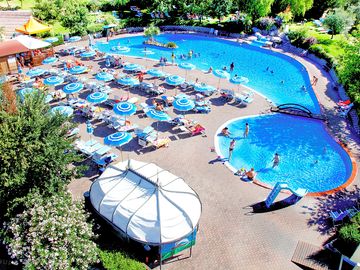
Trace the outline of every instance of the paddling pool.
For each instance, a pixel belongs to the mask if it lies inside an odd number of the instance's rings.
[[[197,69],[207,71],[211,66],[214,69],[220,69],[225,66],[229,69],[230,64],[234,62],[235,67],[232,76],[236,75],[246,77],[250,80],[246,85],[265,96],[277,105],[288,103],[296,103],[305,106],[314,113],[319,113],[320,109],[315,95],[312,89],[308,74],[305,69],[300,63],[288,56],[261,48],[255,45],[239,44],[234,42],[221,39],[189,34],[161,34],[155,38],[161,43],[174,42],[178,45],[178,49],[174,50],[146,45],[147,51],[151,51],[153,54],[147,53],[146,57],[158,60],[162,57],[166,57],[170,63],[173,50],[176,56],[175,62],[179,63],[184,62],[188,62],[195,65]],[[98,49],[104,52],[139,57],[145,57],[143,40],[145,40],[145,36],[134,36],[130,37],[111,40],[107,43],[97,42]],[[131,48],[128,52],[115,52],[111,50],[115,46],[123,46]],[[178,57],[184,53],[187,57],[190,50],[194,52],[192,58],[184,60]],[[185,76],[185,70],[179,70],[179,74]],[[232,89],[237,89],[236,84]],[[301,89],[304,85],[306,90]],[[197,56],[199,52],[201,56]],[[189,78],[193,80],[196,78]]]
[[[352,162],[345,150],[328,134],[322,121],[281,114],[266,115],[234,119],[229,121],[219,128],[215,139],[216,151],[222,157],[229,158],[229,145],[232,137],[237,141],[232,155],[228,163],[233,171],[243,168],[249,169],[253,167],[257,173],[256,179],[269,186],[273,186],[279,181],[285,182],[294,189],[304,188],[311,192],[324,192],[337,188],[346,182],[352,173]],[[221,130],[226,125],[231,133],[230,137],[218,135]],[[273,169],[273,159],[275,152],[280,155],[280,164]],[[248,137],[243,139],[245,123],[249,123],[250,129]]]

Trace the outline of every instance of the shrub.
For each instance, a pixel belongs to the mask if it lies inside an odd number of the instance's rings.
[[[339,234],[340,239],[341,239],[350,244],[356,244],[356,245],[360,244],[360,229],[359,231],[360,223],[360,213],[359,213],[353,217],[348,224],[345,225],[340,229]]]
[[[263,17],[258,20],[258,27],[263,30],[269,30],[274,26],[275,22],[274,18],[270,17]]]
[[[5,241],[8,252],[14,264],[22,264],[25,269],[88,269],[89,265],[97,262],[97,249],[96,245],[92,240],[94,236],[91,225],[86,222],[87,216],[82,207],[79,203],[73,203],[70,193],[60,193],[47,198],[43,197],[36,193],[27,196],[29,200],[26,204],[26,209],[4,225],[6,234]]]
[[[304,39],[303,43],[305,48],[308,48],[313,45],[318,43],[317,39],[314,37],[308,37]]]
[[[335,59],[328,53],[326,51],[321,45],[317,44],[310,46],[309,51],[311,52],[318,57],[323,59],[327,61],[330,65],[332,65],[336,63]]]
[[[90,33],[94,33],[99,32],[103,30],[103,24],[99,24],[96,23],[88,25],[87,30]]]
[[[105,269],[110,270],[126,269],[129,270],[144,270],[146,269],[143,264],[132,259],[122,254],[121,252],[117,251],[100,250],[99,254],[101,263]]]
[[[300,47],[302,46],[304,41],[307,36],[307,32],[306,29],[302,28],[298,30],[291,31],[288,33],[288,37],[293,45],[298,46],[296,47]]]
[[[178,47],[175,42],[168,42],[166,45],[166,47],[171,48],[177,48]]]
[[[64,39],[63,35],[59,35],[61,36],[57,36],[58,39],[59,40],[51,44],[54,46],[56,46],[64,44]]]

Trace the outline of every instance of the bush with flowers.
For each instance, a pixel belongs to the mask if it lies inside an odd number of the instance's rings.
[[[22,265],[24,269],[88,269],[91,264],[98,262],[97,247],[93,240],[95,236],[92,230],[91,224],[87,223],[88,216],[83,209],[81,204],[73,202],[70,193],[59,193],[47,198],[35,193],[26,204],[26,209],[4,224],[5,244],[13,263]]]

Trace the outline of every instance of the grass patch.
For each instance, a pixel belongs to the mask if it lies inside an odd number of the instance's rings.
[[[343,34],[334,35],[332,40],[330,34],[324,33],[319,32],[312,22],[308,22],[304,25],[300,25],[294,24],[290,25],[290,30],[295,30],[306,29],[308,37],[315,37],[319,43],[316,45],[324,49],[324,51],[338,60],[344,55],[346,45],[352,42],[354,38],[350,36],[345,37]]]

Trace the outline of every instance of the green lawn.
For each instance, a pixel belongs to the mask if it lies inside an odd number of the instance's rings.
[[[290,25],[290,30],[297,30],[303,28],[307,29],[307,36],[311,36],[316,38],[318,41],[319,46],[320,46],[328,53],[337,59],[339,59],[345,52],[344,47],[355,38],[353,38],[347,36],[346,38],[343,34],[334,35],[333,39],[331,39],[331,35],[326,33],[322,33],[318,31],[316,26],[311,22],[309,22],[304,25],[300,25],[294,24]]]

